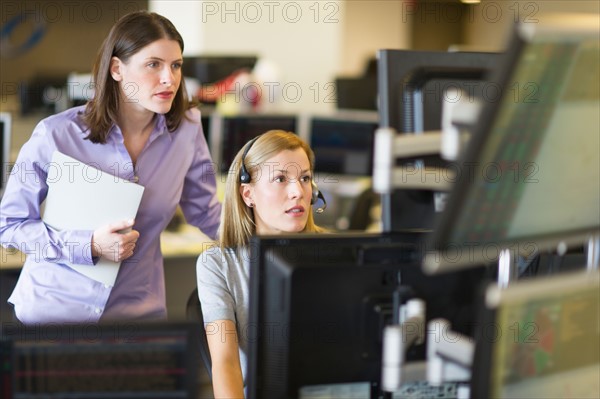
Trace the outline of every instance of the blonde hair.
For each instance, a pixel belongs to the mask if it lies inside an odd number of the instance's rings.
[[[253,210],[246,205],[240,193],[240,178],[243,153],[247,150],[244,160],[244,165],[251,176],[256,176],[257,171],[263,163],[285,150],[295,150],[301,147],[308,157],[311,173],[314,169],[314,153],[307,143],[294,133],[281,130],[271,130],[261,135],[257,139],[246,144],[236,155],[230,167],[225,187],[225,191],[219,236],[219,243],[222,248],[235,248],[236,250],[248,245],[250,239],[256,232],[256,228]],[[303,232],[322,232],[323,230],[315,224],[311,206],[306,225]]]

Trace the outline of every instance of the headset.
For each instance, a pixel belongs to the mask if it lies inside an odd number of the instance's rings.
[[[250,141],[246,146],[241,158],[240,177],[240,183],[249,183],[251,179],[251,175],[250,174],[245,166],[245,159],[250,149],[254,143],[260,136],[257,136]],[[312,194],[311,199],[311,205],[314,205],[319,199],[322,201],[323,205],[315,210],[316,213],[322,213],[326,209],[327,205],[325,198],[321,191],[318,188],[315,182],[311,179]]]

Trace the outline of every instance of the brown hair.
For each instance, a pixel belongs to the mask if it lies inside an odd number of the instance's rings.
[[[137,11],[126,15],[119,19],[112,28],[99,50],[92,71],[95,92],[94,96],[87,104],[85,112],[81,116],[89,129],[88,139],[95,143],[106,143],[110,128],[117,120],[120,95],[120,90],[118,82],[114,81],[110,73],[111,57],[117,57],[124,62],[146,46],[160,39],[167,39],[177,41],[182,52],[184,48],[183,39],[174,26],[168,19],[158,14],[145,11]],[[173,131],[178,127],[186,112],[190,108],[184,83],[183,78],[180,87],[175,95],[171,109],[165,114],[168,130]]]
[[[244,202],[240,193],[240,176],[242,156],[247,147],[251,145],[243,160],[247,170],[254,177],[261,164],[285,150],[295,150],[301,147],[308,157],[311,173],[314,169],[315,156],[310,146],[296,134],[279,130],[271,130],[261,135],[256,141],[247,143],[237,154],[229,170],[225,188],[225,195],[222,209],[219,245],[223,248],[233,248],[237,250],[249,244],[250,237],[256,233],[256,229],[253,211]],[[315,225],[312,206],[303,232],[323,232],[323,229]]]

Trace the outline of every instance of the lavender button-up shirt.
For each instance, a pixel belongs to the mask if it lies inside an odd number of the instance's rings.
[[[16,286],[8,301],[14,304],[17,317],[25,324],[56,322],[96,322],[103,320],[166,319],[165,286],[162,255],[160,248],[160,234],[170,221],[179,203],[188,223],[198,227],[211,238],[215,236],[219,223],[221,206],[216,197],[216,185],[214,169],[200,122],[200,112],[195,109],[189,110],[177,130],[168,132],[164,116],[156,115],[154,129],[134,168],[119,127],[113,125],[106,144],[95,144],[85,139],[87,133],[77,114],[85,109],[77,107],[42,120],[35,129],[30,139],[22,148],[10,176],[0,207],[0,242],[3,246],[16,248],[28,255]],[[106,286],[80,274],[70,267],[71,263],[94,267],[91,250],[92,231],[57,231],[42,223],[40,206],[47,194],[46,177],[52,154],[56,150],[121,178],[137,182],[146,188],[133,227],[141,233],[133,256],[122,263],[114,286]]]

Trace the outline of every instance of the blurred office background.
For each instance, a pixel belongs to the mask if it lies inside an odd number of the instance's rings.
[[[65,78],[71,72],[89,73],[97,49],[116,19],[130,11],[142,9],[155,10],[171,18],[183,35],[186,45],[185,56],[218,55],[254,55],[272,62],[280,71],[281,84],[298,83],[303,93],[298,96],[291,92],[281,106],[288,110],[308,111],[332,108],[336,103],[324,100],[327,95],[325,86],[339,76],[357,76],[363,73],[369,59],[375,57],[376,50],[384,48],[427,50],[445,50],[451,47],[492,51],[502,50],[509,30],[517,18],[535,23],[537,15],[549,11],[562,11],[599,13],[598,1],[576,0],[565,2],[549,0],[535,1],[505,1],[483,0],[478,4],[466,4],[458,0],[409,0],[289,1],[266,2],[258,1],[158,1],[126,0],[53,2],[25,0],[11,0],[2,3],[2,55],[0,62],[2,110],[18,112],[11,97],[17,95],[20,83],[44,77]]]
[[[246,93],[238,93],[231,107],[224,100],[206,101],[202,104],[206,134],[215,163],[225,163],[233,149],[223,137],[241,130],[258,129],[262,126],[294,128],[314,146],[324,144],[315,151],[335,159],[334,139],[325,139],[328,126],[367,136],[363,150],[370,151],[368,139],[377,125],[376,72],[376,51],[382,49],[502,52],[512,26],[518,20],[534,24],[541,13],[559,11],[600,14],[600,3],[594,0],[553,1],[435,0],[264,1],[157,1],[44,1],[8,0],[1,4],[0,111],[12,115],[11,163],[39,120],[52,113],[81,102],[91,95],[85,84],[98,48],[116,20],[128,12],[146,9],[158,12],[170,18],[181,32],[185,42],[185,70],[192,94],[199,94],[202,87],[232,76],[245,66],[246,77],[237,76],[239,85],[252,87],[254,79],[261,79],[263,97],[256,103],[248,101]],[[319,223],[336,230],[377,228],[377,211],[368,195],[360,196],[370,188],[370,170],[358,166],[371,164],[370,154],[348,155],[358,144],[340,143],[341,164],[324,168],[316,180],[328,199],[328,209],[319,218]],[[201,240],[176,219],[164,246],[167,257],[195,256],[202,246]],[[183,289],[172,314],[181,315],[187,291]],[[218,126],[210,126],[212,113],[218,114]],[[193,274],[193,263],[186,259],[186,268]],[[217,165],[221,173],[226,176],[226,165]],[[9,173],[9,164],[4,164],[2,173]],[[191,290],[194,278],[185,281]],[[219,185],[224,184],[224,177],[219,176]]]
[[[113,0],[83,1],[7,0],[0,4],[0,111],[12,117],[10,158],[2,161],[2,174],[8,174],[20,148],[42,118],[82,101],[91,93],[83,90],[98,48],[116,20],[131,11],[148,9],[163,14],[173,21],[185,40],[185,71],[194,95],[204,86],[233,75],[246,66],[246,76],[236,76],[239,84],[252,86],[253,79],[259,79],[268,90],[257,104],[246,104],[243,92],[226,107],[226,100],[204,101],[201,106],[208,140],[215,163],[224,163],[231,154],[225,154],[225,133],[248,132],[261,126],[293,128],[314,146],[325,143],[315,152],[337,158],[328,138],[329,127],[368,136],[363,149],[370,151],[368,138],[377,125],[376,72],[376,51],[382,49],[503,52],[513,24],[519,20],[535,24],[539,15],[546,12],[579,12],[600,14],[600,2],[593,0],[556,1],[552,0],[455,0],[209,1],[192,0],[178,1]],[[338,230],[378,228],[377,209],[369,200],[370,176],[369,170],[358,167],[371,160],[359,154],[346,160],[351,169],[335,166],[323,169],[324,174],[317,179],[328,200],[328,208],[319,219],[319,223]],[[204,239],[180,220],[175,220],[163,237],[169,319],[185,319],[186,301],[196,286],[194,261],[204,245]],[[0,280],[0,322],[9,316],[6,300],[16,282],[24,256],[17,254],[11,257],[2,256]],[[356,150],[347,143],[348,147],[340,146],[340,153]],[[217,165],[220,173],[226,175],[226,170]],[[219,176],[220,187],[225,181]]]
[[[369,121],[376,112],[376,51],[380,49],[503,51],[511,26],[518,20],[534,23],[543,12],[558,11],[600,13],[598,1],[551,1],[433,0],[263,1],[138,0],[80,1],[58,2],[15,0],[2,2],[0,76],[0,111],[13,115],[11,154],[13,160],[35,125],[44,116],[83,101],[93,93],[85,83],[97,50],[110,28],[119,17],[134,10],[147,9],[161,13],[171,19],[181,32],[185,42],[186,74],[191,93],[196,94],[206,79],[223,79],[225,74],[246,66],[250,75],[237,80],[238,87],[252,87],[257,79],[263,83],[260,104],[240,107],[248,97],[246,92],[234,95],[233,107],[220,107],[226,112],[281,113],[298,116],[296,131],[310,140],[310,118],[314,115],[356,115]],[[354,204],[343,204],[332,197],[329,211],[330,220],[322,221],[336,228],[347,229]],[[210,143],[208,119],[215,103],[204,108],[206,133]],[[214,66],[222,56],[234,64]],[[350,196],[370,184],[366,181],[360,183]],[[202,59],[211,59],[213,64],[202,63]],[[214,158],[220,159],[220,154],[213,153]],[[225,104],[216,100],[216,106]]]

